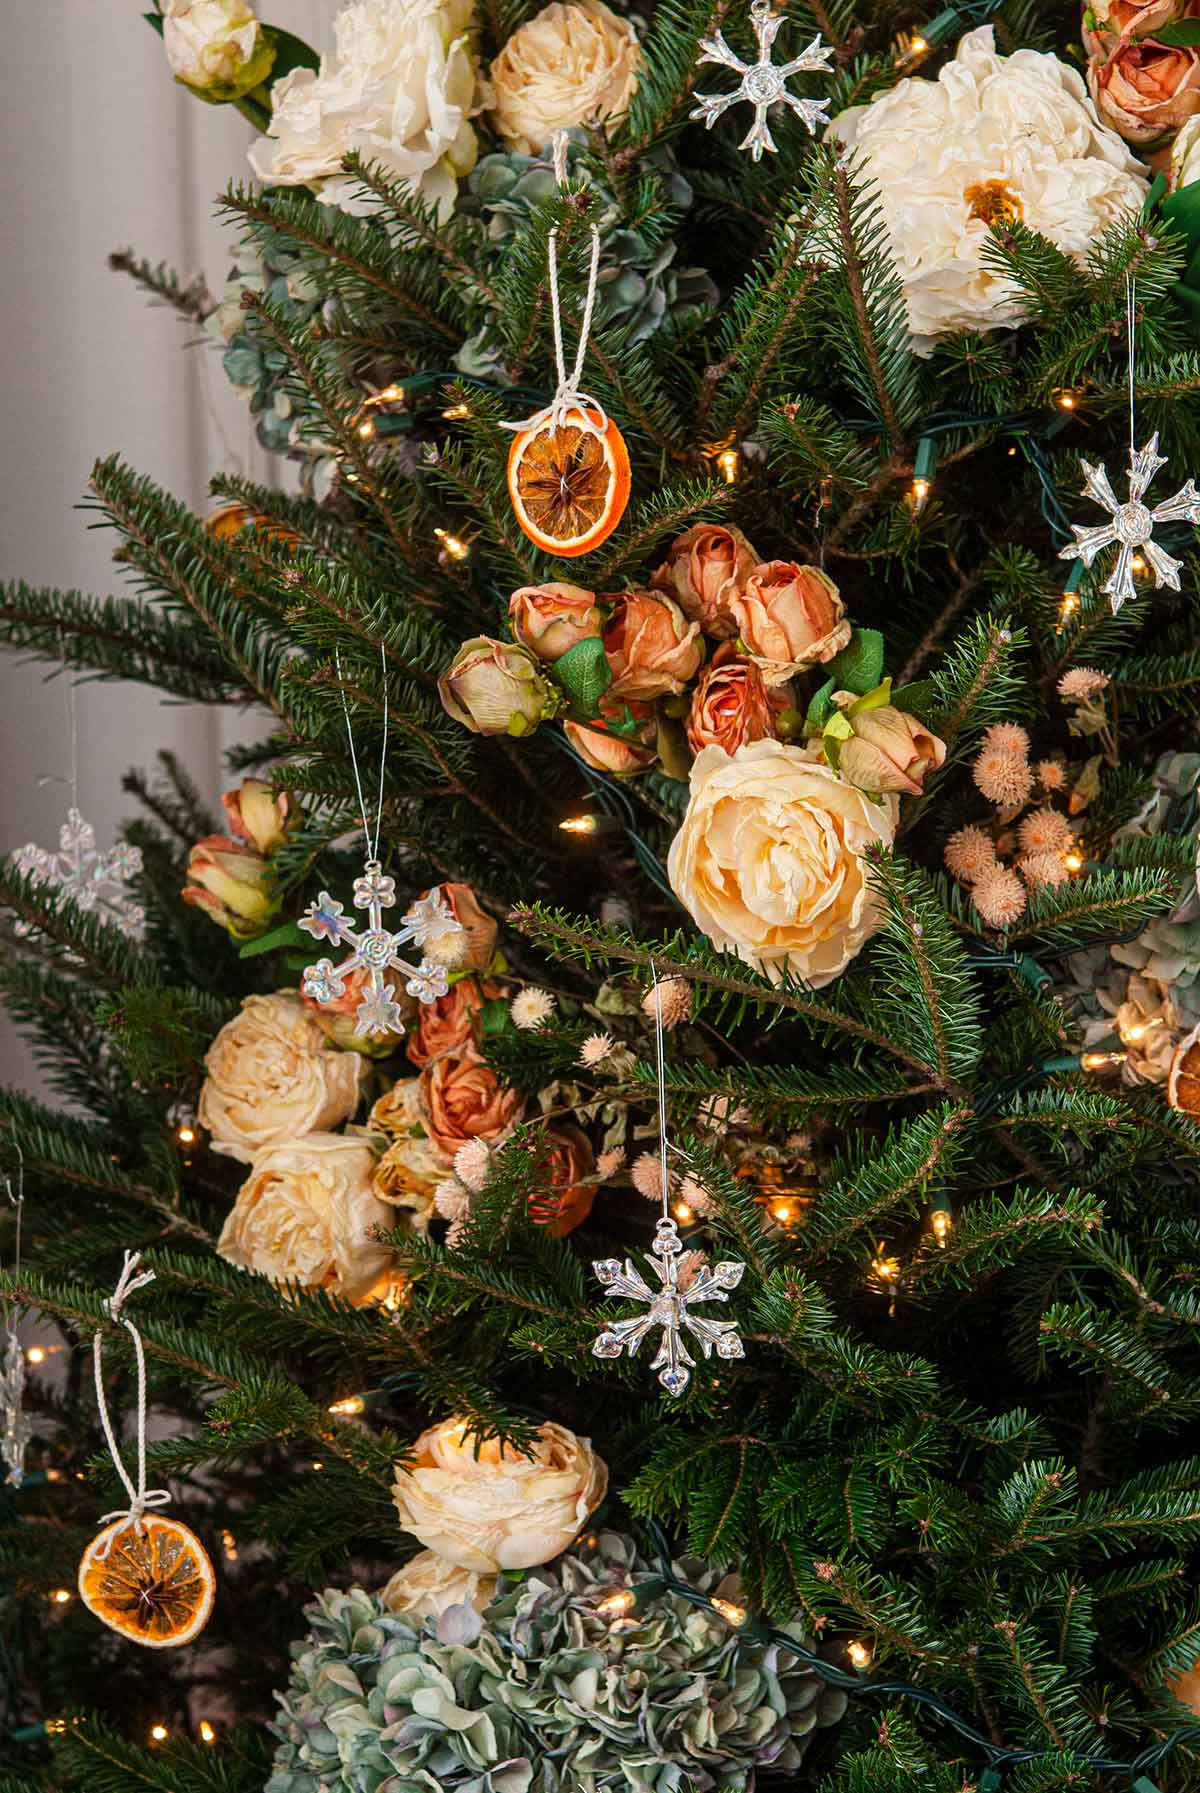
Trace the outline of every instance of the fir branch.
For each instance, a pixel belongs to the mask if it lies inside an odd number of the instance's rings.
[[[197,274],[190,282],[184,283],[176,272],[164,263],[152,264],[146,259],[137,256],[131,247],[109,253],[108,264],[110,270],[126,274],[153,298],[169,306],[187,321],[199,326],[203,326],[217,305],[202,274]]]

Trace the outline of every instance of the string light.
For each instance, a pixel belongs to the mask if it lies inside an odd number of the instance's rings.
[[[216,1730],[207,1719],[201,1719],[198,1728],[200,1740],[206,1744],[215,1744],[217,1737]]]
[[[911,490],[911,503],[914,514],[919,514],[924,507],[932,490],[937,460],[937,443],[932,437],[926,436],[919,441],[914,461],[913,478]]]
[[[872,1272],[882,1283],[894,1283],[900,1277],[901,1267],[899,1260],[894,1257],[886,1257],[879,1255],[872,1260],[871,1267]]]
[[[409,1306],[410,1297],[407,1279],[403,1277],[394,1277],[389,1283],[382,1305],[386,1312],[393,1314]]]
[[[600,1599],[596,1609],[599,1615],[611,1619],[623,1617],[633,1609],[636,1603],[636,1595],[630,1589],[615,1589]]]
[[[237,1560],[238,1552],[236,1541],[233,1533],[226,1527],[220,1532],[222,1548],[226,1560],[231,1561]]]
[[[366,1404],[363,1396],[356,1394],[339,1399],[331,1404],[327,1410],[330,1415],[341,1417],[355,1417],[363,1412]]]
[[[693,1218],[693,1210],[687,1202],[682,1200],[674,1203],[673,1210],[675,1218],[682,1223],[690,1222]]]
[[[781,1199],[773,1204],[770,1209],[771,1216],[782,1225],[790,1224],[794,1218],[794,1208],[792,1202],[785,1199]]]
[[[716,457],[716,464],[723,478],[727,484],[735,483],[739,475],[741,458],[739,452],[730,446],[719,452]]]
[[[460,561],[466,559],[470,551],[469,544],[454,534],[439,527],[434,529],[434,534],[444,552],[453,559]]]
[[[64,1606],[70,1603],[72,1596],[70,1590],[64,1587],[60,1587],[53,1590],[49,1596],[50,1601],[54,1604]]]
[[[471,415],[470,406],[464,402],[459,402],[443,410],[442,415],[443,419],[450,421],[456,421],[464,419]]]
[[[68,1720],[60,1717],[46,1720],[44,1726],[45,1731],[47,1735],[59,1735],[65,1733],[68,1727]]]
[[[373,419],[366,418],[361,421],[357,427],[357,433],[360,438],[364,439],[368,439],[374,436],[376,429]]]
[[[185,1124],[177,1128],[176,1138],[181,1145],[190,1145],[196,1142],[197,1132],[193,1126]]]
[[[319,1472],[324,1469],[324,1463],[320,1460],[313,1460],[311,1463],[311,1467],[313,1471]]]
[[[852,1664],[859,1670],[863,1670],[870,1665],[872,1658],[871,1648],[864,1642],[860,1640],[852,1640],[847,1646],[847,1655]]]
[[[1132,571],[1136,574],[1144,574],[1147,570],[1147,563],[1144,557],[1140,554],[1136,554],[1132,557],[1131,564]]]
[[[710,1600],[713,1607],[727,1623],[736,1628],[742,1626],[746,1621],[748,1615],[746,1609],[737,1603],[715,1596]]]
[[[1078,874],[1083,868],[1085,862],[1083,857],[1077,849],[1071,849],[1064,855],[1063,864],[1072,875]]]
[[[940,1248],[944,1249],[953,1227],[953,1216],[950,1210],[944,1206],[938,1206],[932,1210],[930,1217],[930,1224],[931,1230]]]
[[[150,1740],[155,1743],[160,1743],[166,1740],[169,1735],[168,1727],[160,1722],[153,1725],[150,1731]]]
[[[1068,389],[1063,389],[1053,394],[1055,404],[1062,410],[1069,413],[1076,409],[1079,403],[1078,394]]]
[[[560,831],[583,836],[594,835],[597,830],[597,817],[593,814],[582,814],[565,818],[559,825]]]
[[[1128,1055],[1123,1052],[1092,1052],[1081,1055],[1079,1062],[1083,1071],[1097,1071],[1118,1067],[1126,1061]]]
[[[1082,560],[1075,560],[1063,591],[1059,609],[1059,618],[1055,633],[1061,635],[1067,623],[1073,618],[1080,607],[1079,589],[1082,583],[1085,569]]]
[[[382,403],[394,403],[401,402],[404,397],[404,389],[400,384],[390,383],[376,395],[375,402]]]
[[[39,1365],[45,1361],[47,1354],[46,1348],[39,1346],[33,1346],[28,1348],[25,1354],[27,1362],[32,1365]]]
[[[47,1482],[54,1483],[62,1481],[63,1477],[63,1471],[55,1467],[46,1468],[45,1474]]]

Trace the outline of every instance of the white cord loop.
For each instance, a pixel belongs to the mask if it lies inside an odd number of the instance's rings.
[[[334,653],[348,742],[369,863],[375,864],[379,862],[390,713],[387,676],[386,644],[380,641],[381,673],[383,697],[383,736],[381,750],[374,834],[370,828],[349,708],[344,687],[340,649],[335,643]]]
[[[1128,396],[1130,457],[1132,462],[1137,452],[1136,438],[1135,393],[1136,384],[1135,375],[1136,349],[1135,342],[1136,320],[1136,284],[1134,276],[1127,269],[1125,274],[1128,369]]]
[[[558,226],[551,230],[548,241],[548,263],[557,385],[554,397],[549,405],[524,421],[502,423],[503,428],[518,431],[570,425],[597,437],[605,436],[609,422],[606,411],[597,399],[580,389],[597,294],[601,242],[598,228],[594,223],[591,227],[591,255],[586,297],[574,368],[567,376],[558,277],[557,246]],[[569,139],[566,131],[559,131],[553,140],[552,153],[555,178],[560,188],[565,189],[567,182],[567,151]]]
[[[143,1516],[148,1509],[161,1508],[169,1504],[170,1494],[167,1489],[146,1489],[146,1372],[144,1352],[139,1331],[122,1310],[129,1296],[155,1279],[153,1270],[145,1270],[134,1274],[140,1261],[140,1252],[126,1252],[122,1271],[112,1296],[104,1303],[106,1312],[113,1321],[126,1327],[133,1342],[137,1374],[137,1480],[135,1486],[123,1464],[105,1398],[102,1371],[103,1333],[100,1329],[94,1335],[93,1348],[95,1383],[99,1416],[112,1461],[129,1498],[129,1507],[102,1514],[101,1524],[106,1525],[115,1520],[122,1521],[94,1554],[99,1561],[106,1557],[114,1541],[132,1525],[140,1534],[143,1528]]]

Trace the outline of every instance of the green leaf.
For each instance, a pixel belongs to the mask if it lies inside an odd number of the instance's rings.
[[[1200,45],[1200,20],[1182,20],[1156,29],[1153,34],[1154,42],[1172,47],[1192,47]]]
[[[848,690],[861,695],[870,692],[882,682],[884,663],[884,638],[881,632],[873,629],[856,629],[849,644],[827,665],[836,688]]]
[[[823,728],[832,707],[832,694],[835,688],[835,679],[829,678],[811,698],[806,717],[806,722],[810,728]]]
[[[510,1026],[510,1005],[506,998],[497,998],[485,1001],[482,1010],[482,1031],[485,1036],[494,1036],[506,1032]]]
[[[612,671],[600,638],[594,637],[576,643],[554,665],[554,676],[571,700],[572,707],[590,717],[598,713],[600,700],[612,683]]]
[[[305,68],[317,71],[320,65],[319,55],[306,42],[278,26],[263,26],[264,33],[274,45],[276,54],[270,75],[263,85],[269,89],[284,75],[298,68]]]
[[[284,947],[306,946],[309,937],[302,932],[296,922],[289,921],[266,934],[246,942],[240,949],[239,958],[251,958]]]

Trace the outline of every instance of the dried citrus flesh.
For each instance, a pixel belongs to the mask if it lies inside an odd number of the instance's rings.
[[[1200,1028],[1196,1028],[1181,1042],[1174,1055],[1168,1080],[1168,1098],[1172,1107],[1190,1115],[1200,1117]]]
[[[86,1608],[121,1636],[148,1647],[161,1648],[187,1644],[200,1632],[211,1614],[215,1585],[212,1564],[198,1540],[185,1524],[147,1513],[138,1526],[122,1519],[100,1531],[80,1561],[78,1587]],[[106,1556],[100,1553],[110,1539]]]
[[[631,481],[628,453],[619,429],[610,421],[601,435],[569,422],[558,426],[548,422],[519,433],[512,444],[508,465],[508,489],[517,519],[524,533],[545,551],[565,559],[585,554],[601,544],[614,530],[628,502]],[[589,411],[584,414],[598,426],[599,414]]]

